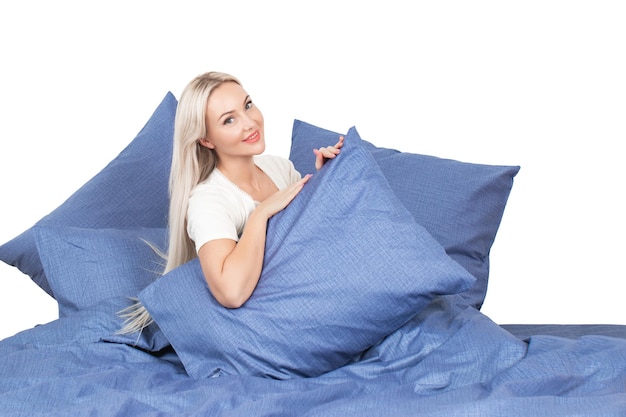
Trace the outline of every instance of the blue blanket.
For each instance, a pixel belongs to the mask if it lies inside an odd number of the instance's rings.
[[[111,310],[101,306],[91,308],[15,335],[0,342],[0,416],[276,416],[539,416],[626,416],[626,339],[589,335],[573,339],[553,336],[533,336],[522,342],[457,296],[438,297],[408,323],[343,367],[317,377],[280,380],[249,376],[224,376],[202,379],[189,378],[173,349],[153,353],[122,343],[103,342],[98,330],[99,324],[110,319]]]

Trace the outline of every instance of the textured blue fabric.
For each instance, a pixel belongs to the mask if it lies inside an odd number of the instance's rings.
[[[172,93],[168,92],[145,125],[127,147],[103,169],[74,193],[61,205],[37,222],[36,225],[61,225],[91,228],[165,227],[167,222],[168,197],[168,182],[171,159],[174,120],[177,102]],[[30,228],[0,247],[0,260],[17,268],[27,275],[44,290],[53,296],[36,249],[33,229]]]
[[[347,133],[343,152],[317,172],[290,205],[269,221],[263,270],[258,286],[246,304],[238,309],[227,309],[219,305],[210,294],[196,259],[169,273],[140,293],[139,297],[174,348],[192,377],[200,378],[223,374],[251,375],[281,379],[316,376],[340,367],[408,321],[437,295],[461,292],[473,285],[475,278],[450,258],[426,230],[418,224],[395,196],[369,152],[365,149],[355,128]]]
[[[480,308],[486,296],[489,273],[489,253],[496,236],[513,183],[520,167],[476,164],[418,154],[402,152],[392,149],[378,147],[365,140],[364,145],[372,154],[396,195],[420,225],[424,226],[443,247],[449,255],[477,278],[476,284],[462,295],[475,307]],[[290,157],[296,169],[302,174],[314,172],[314,162],[310,157],[312,149],[335,144],[339,134],[296,119],[293,126]]]
[[[468,304],[459,294],[438,297],[402,327],[365,352],[349,370],[353,374],[363,372],[362,377],[369,377],[372,372],[372,365],[381,368],[379,372],[392,372],[401,369],[405,375],[412,374],[412,378],[424,380],[428,377],[431,390],[438,379],[439,387],[455,388],[458,381],[466,381],[470,378],[477,382],[483,382],[495,374],[514,365],[525,355],[527,345],[500,327],[485,315],[476,313],[476,309]],[[455,343],[461,343],[464,347],[455,353],[441,346],[449,342],[453,333]],[[426,374],[430,368],[437,368],[440,374]],[[489,356],[490,365],[485,365],[485,356]]]
[[[463,306],[448,295],[434,301],[402,328],[393,333],[359,360],[316,378],[295,378],[280,381],[243,375],[193,379],[186,374],[181,362],[169,349],[154,354],[122,344],[98,342],[100,328],[110,325],[112,306],[103,303],[44,325],[27,330],[0,342],[0,416],[96,416],[119,417],[135,416],[328,417],[441,417],[584,416],[623,417],[626,409],[626,339],[590,335],[573,339],[533,335],[528,345],[512,337],[475,309]]]
[[[583,325],[569,324],[503,324],[500,326],[521,340],[526,340],[535,335],[547,335],[571,338],[575,339],[587,335],[597,335],[622,338],[626,339],[626,325],[610,324],[587,324]]]
[[[116,334],[123,325],[123,321],[118,315],[119,310],[129,306],[133,303],[127,296],[116,296],[103,299],[92,305],[72,314],[42,325],[20,332],[8,339],[6,343],[0,343],[0,358],[8,354],[8,349],[32,347],[37,348],[56,346],[56,347],[77,346],[84,344],[90,344],[102,341],[127,345],[147,351],[160,351],[169,346],[169,343],[160,330],[154,323],[149,326],[140,333],[120,335]],[[78,358],[72,358],[75,362]]]
[[[166,228],[110,229],[89,229],[66,226],[35,226],[34,230],[36,245],[47,279],[58,303],[60,317],[93,305],[104,299],[116,296],[136,297],[139,292],[161,275],[164,261],[146,241],[154,245],[162,252],[166,249],[167,237]]]

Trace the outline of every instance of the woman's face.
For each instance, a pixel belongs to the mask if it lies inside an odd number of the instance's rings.
[[[252,102],[251,98],[241,86],[234,82],[226,82],[213,90],[208,100],[206,114],[207,138],[200,140],[201,144],[216,151],[219,159],[223,161],[231,157],[258,155],[265,150],[264,131],[264,121],[262,113]]]

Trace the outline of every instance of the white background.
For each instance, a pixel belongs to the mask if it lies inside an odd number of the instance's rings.
[[[626,323],[623,304],[625,214],[623,147],[626,130],[626,7],[622,1],[439,1],[435,2],[318,0],[314,2],[244,1],[121,1],[96,2],[41,1],[3,2],[0,6],[0,183],[1,189],[0,244],[12,239],[60,204],[118,154],[140,130],[168,90],[178,97],[185,84],[197,74],[210,70],[228,71],[239,77],[265,115],[268,152],[288,157],[292,122],[296,118],[339,132],[355,125],[363,138],[380,146],[477,163],[521,165],[491,255],[491,281],[483,311],[498,323]],[[57,317],[56,303],[16,268],[0,263],[0,339]]]

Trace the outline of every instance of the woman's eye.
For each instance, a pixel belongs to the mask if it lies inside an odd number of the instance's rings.
[[[233,117],[229,117],[224,120],[224,124],[232,124],[234,122],[234,118]]]
[[[253,106],[253,105],[252,101],[248,101],[245,106],[246,110],[248,110],[252,108]]]

